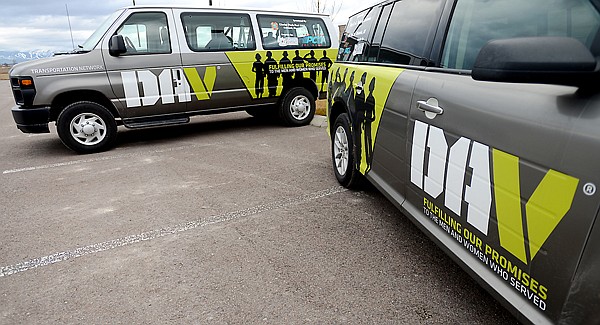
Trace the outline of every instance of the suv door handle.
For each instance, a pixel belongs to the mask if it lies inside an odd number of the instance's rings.
[[[432,118],[427,113],[432,113],[436,115],[444,114],[443,113],[443,109],[440,107],[436,98],[429,98],[426,102],[421,100],[422,101],[417,101],[417,108],[425,112],[427,116],[428,117]]]

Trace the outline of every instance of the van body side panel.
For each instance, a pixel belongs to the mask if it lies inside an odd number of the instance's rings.
[[[109,78],[115,97],[113,101],[120,105],[114,105],[120,108],[119,112],[122,118],[131,118],[158,115],[164,115],[185,112],[189,100],[187,83],[181,71],[181,60],[176,32],[171,9],[144,9],[142,10],[128,10],[120,19],[119,23],[114,25],[101,43],[105,63]],[[109,52],[109,45],[110,37],[116,34],[117,30],[133,15],[142,13],[163,13],[167,23],[170,48],[169,53],[132,53],[127,55],[111,56]]]
[[[291,75],[293,80],[298,82],[298,78],[310,79],[316,84],[318,91],[323,92],[326,88],[330,73],[330,69],[334,61],[338,50],[332,49],[321,50],[317,49],[304,49],[300,50],[286,50],[252,51],[226,52],[227,56],[238,74],[243,81],[245,87],[254,100],[266,97],[276,97],[282,95],[284,88],[284,76]],[[293,59],[295,57],[301,58],[295,62],[286,63],[285,58]],[[258,84],[262,84],[262,89],[259,88]],[[261,83],[258,82],[262,79]]]
[[[13,75],[18,75],[33,76],[35,80],[36,94],[33,105],[38,106],[50,106],[54,98],[62,93],[74,91],[84,91],[89,90],[98,91],[108,98],[112,98],[112,93],[103,62],[101,53],[98,49],[87,53],[82,54],[62,55],[38,60],[19,65],[13,70]]]
[[[185,75],[190,82],[192,99],[188,104],[188,111],[199,111],[209,109],[235,107],[251,106],[252,99],[244,84],[237,73],[234,67],[230,62],[226,54],[222,52],[205,52],[203,53],[183,53],[182,57]]]

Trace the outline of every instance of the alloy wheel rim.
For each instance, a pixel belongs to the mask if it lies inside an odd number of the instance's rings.
[[[345,130],[342,126],[338,126],[335,132],[334,145],[334,152],[335,166],[338,173],[342,176],[346,174],[348,166],[348,159],[349,147],[347,134]]]

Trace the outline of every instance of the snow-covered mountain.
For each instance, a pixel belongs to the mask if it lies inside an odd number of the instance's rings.
[[[33,60],[52,56],[54,53],[53,51],[41,50],[33,50],[31,51],[0,51],[0,64],[10,64]]]

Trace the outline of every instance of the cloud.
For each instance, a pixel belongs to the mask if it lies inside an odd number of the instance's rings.
[[[72,44],[65,4],[68,8],[73,37],[73,41],[75,45],[83,43],[93,32],[111,13],[120,8],[132,5],[133,0],[112,0],[92,1],[70,0],[32,0],[25,3],[17,1],[11,1],[3,4],[0,13],[0,51],[25,50],[41,50],[64,51],[72,48]],[[213,0],[213,6],[227,8],[233,6],[237,8],[252,8],[295,12],[300,11],[306,11],[307,5],[312,0],[302,0],[295,2],[283,2],[279,0]],[[347,21],[348,16],[378,1],[345,0],[339,12],[335,17],[334,25],[343,24]],[[176,0],[167,2],[172,6],[208,7],[208,0]],[[153,5],[165,5],[165,0],[136,0],[136,6]],[[335,0],[329,0],[331,4]]]

